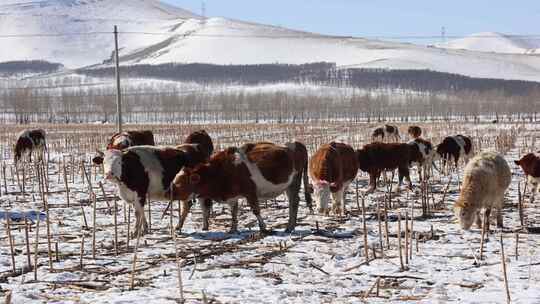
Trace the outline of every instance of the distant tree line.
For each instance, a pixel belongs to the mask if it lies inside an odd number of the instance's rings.
[[[188,81],[205,84],[236,84],[251,85],[288,82],[301,83],[309,82],[315,84],[368,89],[395,88],[426,92],[446,92],[475,91],[484,92],[492,90],[500,90],[510,95],[526,95],[532,90],[540,90],[540,83],[528,81],[479,78],[427,70],[399,70],[381,69],[337,68],[335,63],[319,62],[299,65],[286,64],[230,65],[196,64],[188,64],[174,63],[155,65],[134,65],[121,67],[122,77],[135,78],[151,78],[178,81]],[[113,77],[115,72],[113,67],[99,68],[93,68],[81,69],[76,72],[88,76],[101,77]]]
[[[52,73],[57,71],[63,68],[63,65],[58,63],[52,63],[47,61],[39,60],[33,60],[29,61],[16,61],[0,62],[0,75],[4,77],[16,76],[23,74],[31,74]]]

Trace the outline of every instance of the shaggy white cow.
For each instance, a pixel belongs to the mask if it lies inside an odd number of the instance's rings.
[[[483,227],[480,212],[483,208],[485,211],[487,230],[489,232],[489,218],[492,208],[497,209],[497,226],[502,228],[502,217],[501,210],[503,206],[505,193],[511,182],[511,171],[509,166],[503,156],[495,152],[490,151],[478,153],[466,166],[464,173],[462,189],[459,197],[454,206],[455,216],[459,219],[462,229],[469,230],[475,218],[479,228]]]

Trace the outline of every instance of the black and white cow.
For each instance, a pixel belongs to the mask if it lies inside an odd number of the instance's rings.
[[[41,161],[43,158],[43,153],[47,150],[46,139],[46,132],[42,129],[28,129],[20,132],[17,139],[16,143],[14,147],[14,160],[16,165],[24,155],[27,154],[29,155],[29,159],[31,162],[32,151],[38,151],[38,157]]]
[[[436,148],[437,156],[442,158],[445,164],[452,159],[454,160],[456,168],[460,159],[464,159],[465,163],[470,159],[473,153],[473,148],[471,139],[469,137],[461,135],[454,136],[450,136],[445,138]]]
[[[399,142],[400,140],[399,130],[397,126],[393,125],[390,125],[386,124],[375,129],[372,134],[372,142],[378,142],[378,141],[386,143],[395,142]]]
[[[146,202],[146,198],[158,200],[170,200],[169,188],[172,181],[178,172],[185,167],[191,167],[207,160],[206,151],[202,151],[197,144],[184,144],[176,147],[152,146],[136,146],[121,150],[110,149],[104,152],[104,168],[105,178],[117,185],[120,197],[125,201],[134,205],[136,213],[136,225],[135,236],[142,229],[141,234],[147,234],[147,224],[144,212],[144,206]]]

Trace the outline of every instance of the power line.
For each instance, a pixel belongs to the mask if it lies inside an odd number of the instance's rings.
[[[215,34],[193,33],[188,33],[184,34],[172,32],[155,32],[133,31],[125,31],[118,34],[131,35],[149,35],[172,36],[177,35],[181,36],[217,38],[257,38],[280,39],[302,38],[319,39],[377,39],[404,40],[441,39],[441,35],[370,35],[348,36],[332,35],[312,34],[308,33],[291,35],[257,34]],[[26,34],[14,34],[0,35],[0,38],[24,38],[47,37],[60,37],[79,36],[102,35],[108,34],[112,36],[114,32],[102,32],[96,31],[94,32],[55,33],[49,34],[44,33]],[[498,39],[499,37],[491,35],[474,35],[470,36],[456,35],[444,35],[446,39],[474,38],[487,39]],[[502,37],[523,39],[530,38],[535,38],[540,39],[540,34],[506,34]]]

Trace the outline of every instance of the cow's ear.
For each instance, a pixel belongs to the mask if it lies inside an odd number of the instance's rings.
[[[189,179],[191,185],[195,185],[199,183],[201,179],[200,175],[195,173],[191,175]]]

